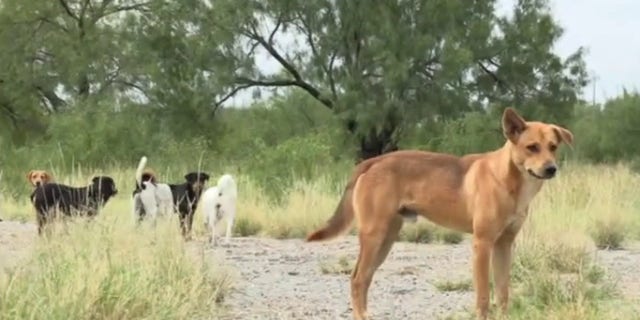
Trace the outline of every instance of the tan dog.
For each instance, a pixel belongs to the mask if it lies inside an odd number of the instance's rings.
[[[27,178],[30,183],[33,187],[37,187],[44,184],[51,182],[53,182],[53,176],[46,171],[44,170],[32,170],[27,173]]]
[[[415,218],[420,215],[442,226],[472,234],[473,242],[473,277],[476,296],[476,314],[479,319],[486,319],[489,307],[489,269],[492,262],[497,300],[502,312],[506,312],[508,307],[512,250],[513,242],[527,216],[529,204],[547,179],[554,177],[557,170],[556,149],[561,142],[572,144],[573,134],[560,126],[538,122],[527,122],[510,107],[503,112],[502,127],[507,141],[501,148],[490,152],[459,157],[451,155],[419,151],[397,151],[366,160],[356,166],[346,187],[338,207],[326,226],[310,234],[306,241],[326,240],[346,232],[355,218],[359,227],[360,253],[351,276],[351,301],[354,319],[367,319],[367,294],[375,271],[384,261],[397,237],[405,218]]]

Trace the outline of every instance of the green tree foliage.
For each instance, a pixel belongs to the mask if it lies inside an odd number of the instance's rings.
[[[315,98],[342,120],[346,129],[356,137],[359,143],[359,158],[366,158],[396,149],[404,127],[419,120],[428,122],[438,118],[457,117],[463,112],[479,110],[488,100],[501,106],[515,104],[529,110],[527,114],[537,113],[557,118],[568,117],[581,89],[586,83],[581,49],[564,61],[550,50],[563,32],[552,17],[546,0],[519,0],[510,19],[496,16],[493,1],[440,0],[392,1],[363,2],[359,1],[221,0],[215,2],[218,24],[246,44],[245,49],[232,51],[229,60],[255,61],[235,71],[236,87],[298,87]],[[278,62],[283,69],[283,73],[267,74],[258,70],[255,58],[262,51]]]
[[[505,106],[515,106],[527,117],[577,126],[576,141],[584,135],[599,143],[579,145],[580,154],[599,161],[631,156],[632,152],[620,149],[618,140],[589,131],[617,118],[604,111],[573,107],[586,80],[582,49],[563,59],[551,51],[562,32],[544,0],[519,0],[508,17],[497,16],[494,0],[395,0],[373,1],[321,0],[188,0],[184,1],[84,0],[1,0],[0,7],[0,150],[0,169],[3,181],[23,185],[23,171],[36,167],[69,170],[76,164],[104,168],[110,165],[134,165],[142,153],[152,157],[155,168],[193,169],[203,157],[218,166],[230,166],[249,171],[266,186],[289,185],[292,177],[310,178],[326,167],[339,168],[349,162],[401,148],[420,148],[460,154],[485,150],[503,143],[498,116]],[[261,94],[270,91],[268,99],[232,109],[233,99],[241,93]],[[264,69],[265,58],[275,63],[280,70]],[[625,121],[635,121],[631,107],[625,113]],[[610,126],[600,130],[615,132]]]
[[[99,99],[117,94],[131,87],[128,70],[137,62],[129,60],[129,47],[122,41],[126,36],[118,21],[124,15],[143,12],[149,9],[147,3],[136,1],[97,1],[61,0],[57,1],[37,0],[27,2],[16,0],[3,0],[0,12],[0,42],[5,49],[0,54],[0,96],[4,118],[9,119],[13,126],[12,133],[18,138],[28,131],[35,130],[41,132],[47,128],[44,115],[64,111],[78,102],[92,98]]]
[[[582,106],[577,109],[573,126],[577,139],[577,148],[582,157],[597,162],[630,161],[637,162],[640,152],[640,116],[640,94],[636,92],[631,93],[624,91],[622,95],[609,100],[602,106]]]

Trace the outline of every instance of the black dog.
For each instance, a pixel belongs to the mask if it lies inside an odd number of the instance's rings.
[[[174,205],[178,212],[180,217],[180,225],[183,237],[187,238],[191,231],[193,220],[193,218],[198,202],[207,182],[210,178],[209,174],[202,172],[190,172],[184,176],[186,182],[182,184],[168,184],[171,190]]]
[[[117,194],[117,191],[114,180],[108,176],[97,176],[92,178],[92,182],[89,186],[83,187],[74,187],[62,184],[52,183],[45,184],[37,187],[31,195],[37,214],[38,230],[38,234],[41,234],[44,226],[53,216],[49,209],[60,210],[67,216],[75,215],[92,217],[98,214],[98,210],[104,206],[109,199]]]

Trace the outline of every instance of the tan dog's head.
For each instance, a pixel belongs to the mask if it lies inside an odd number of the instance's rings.
[[[47,172],[44,170],[32,170],[27,174],[27,178],[31,185],[35,187],[51,182],[53,180],[51,175]]]
[[[502,123],[504,135],[510,142],[512,160],[519,170],[539,179],[549,179],[554,177],[558,168],[556,161],[556,151],[559,145],[563,142],[571,146],[573,142],[573,134],[568,130],[557,125],[534,121],[528,122],[523,119],[513,108],[506,108],[503,114]]]

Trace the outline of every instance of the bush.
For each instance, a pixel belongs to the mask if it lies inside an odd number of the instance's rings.
[[[421,221],[416,223],[412,224],[405,225],[400,232],[400,236],[399,237],[401,241],[404,241],[418,243],[431,243],[435,238],[435,227],[432,223],[426,222]]]
[[[243,237],[246,237],[256,235],[262,230],[262,225],[248,218],[241,217],[235,220],[233,234]]]
[[[626,227],[620,219],[613,219],[603,220],[599,220],[592,229],[591,235],[596,245],[599,249],[605,249],[612,250],[621,249],[626,236]]]

